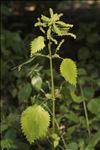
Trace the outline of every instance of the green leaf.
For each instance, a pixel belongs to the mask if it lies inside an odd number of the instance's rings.
[[[94,149],[96,145],[99,141],[100,143],[100,130],[98,131],[97,131],[89,141],[89,142],[85,150],[90,150],[91,149],[92,150],[93,147]]]
[[[36,24],[35,22],[35,27],[39,26],[46,27],[46,24],[45,23],[37,22]]]
[[[8,117],[7,115],[7,120],[6,121],[10,127],[12,125],[13,126],[17,126],[19,122],[19,115],[15,112],[11,113],[13,112],[9,113]]]
[[[49,127],[50,117],[47,111],[46,111],[39,105],[36,105],[28,107],[22,114],[21,117],[21,123],[22,131],[31,145],[32,142],[34,142],[34,140],[41,138],[42,138],[46,135],[48,127]]]
[[[71,134],[72,136],[75,131],[76,131],[77,125],[76,124],[67,128],[67,136],[69,136],[70,138]]]
[[[38,36],[38,37],[34,39],[31,43],[31,56],[38,51],[42,50],[45,46],[44,39],[44,37],[42,36]]]
[[[6,139],[1,140],[1,145],[2,149],[8,149],[15,150],[13,149],[18,150],[29,150],[29,148],[28,144],[27,144],[24,142],[22,142],[16,139],[4,138]]]
[[[63,27],[67,27],[68,28],[73,27],[73,24],[68,24],[62,21],[58,21],[56,22],[59,26]]]
[[[68,111],[65,115],[66,118],[71,121],[75,123],[78,123],[79,122],[79,118],[78,115],[71,111],[69,113]]]
[[[54,133],[51,135],[53,140],[54,145],[54,149],[55,148],[58,146],[60,138],[59,137],[56,133]]]
[[[91,98],[93,98],[95,90],[93,87],[85,87],[84,89],[83,87],[84,96],[90,99]],[[86,78],[87,80],[87,77]]]
[[[59,27],[55,24],[53,24],[53,31],[59,36],[70,36],[74,38],[75,39],[76,39],[76,35],[72,33],[70,33],[68,32],[70,28],[69,27],[65,28],[61,28]]]
[[[54,23],[53,25],[53,29],[56,34],[61,35],[61,31]]]
[[[30,96],[32,89],[31,85],[32,84],[28,83],[26,84],[19,90],[18,97],[19,101],[27,101]]]
[[[88,109],[91,113],[96,114],[100,113],[100,96],[99,98],[95,98],[89,101],[88,106],[87,104]]]
[[[42,14],[41,19],[45,22],[49,22],[50,20],[51,19],[47,17],[43,15]]]
[[[37,77],[33,77],[31,81],[32,86],[38,91],[41,89],[42,84],[42,80],[40,76],[35,76]]]
[[[2,123],[1,126],[1,128],[0,133],[1,133],[8,129],[9,127],[10,126],[6,123]]]
[[[51,18],[53,17],[54,13],[53,14],[53,9],[51,7],[49,10]]]
[[[78,144],[74,142],[73,142],[69,144],[68,143],[67,148],[69,150],[78,150]]]
[[[85,142],[83,138],[81,138],[77,141],[79,141],[79,149],[81,150],[85,150]]]
[[[57,40],[52,37],[51,34],[51,26],[50,26],[47,31],[47,39],[49,39],[56,44],[57,44]]]
[[[6,139],[1,140],[1,145],[2,149],[17,149],[17,148],[13,140],[11,139],[6,138]]]
[[[81,76],[86,76],[87,74],[86,70],[83,68],[79,68],[78,71],[78,75]]]
[[[68,58],[69,59],[64,59],[61,64],[60,66],[60,70],[61,74],[65,79],[67,81],[71,84],[76,85],[77,79],[77,67],[74,61]]]
[[[52,25],[54,23],[58,20],[60,19],[61,15],[58,15],[56,12],[50,19],[50,23],[47,25]]]
[[[16,133],[15,129],[11,128],[8,129],[10,130],[7,130],[5,134],[5,138],[8,139],[15,140],[16,138]]]
[[[41,26],[39,27],[42,32],[45,33],[45,31]]]
[[[72,33],[66,33],[65,35],[73,37],[75,39],[76,39],[76,35]]]
[[[77,96],[75,92],[75,88],[74,88],[70,86],[69,90],[70,88],[70,94],[73,101],[77,103],[80,103],[84,100],[82,99],[86,99],[85,98],[81,96]]]

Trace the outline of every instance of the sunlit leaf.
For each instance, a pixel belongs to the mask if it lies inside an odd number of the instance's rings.
[[[47,111],[43,109],[40,105],[36,105],[28,107],[25,111],[24,110],[21,116],[21,123],[22,131],[26,137],[30,144],[36,140],[40,138],[44,138],[42,137],[46,136],[47,130],[49,126],[50,118],[50,117]]]
[[[38,51],[42,50],[45,46],[44,39],[44,37],[42,36],[38,36],[38,37],[34,39],[31,43],[31,56]]]
[[[58,146],[60,138],[59,137],[56,133],[53,133],[52,136],[53,141],[54,145],[54,149],[55,148]]]
[[[49,22],[51,20],[49,18],[43,15],[42,14],[41,19],[45,22]]]
[[[74,88],[70,86],[69,91],[70,89],[70,93],[72,100],[76,103],[81,103],[84,99],[85,101],[85,97],[79,96],[75,93],[75,88]]]
[[[69,27],[67,28],[73,27],[73,24],[68,24],[62,21],[57,21],[56,23],[60,26],[65,27]]]
[[[68,58],[69,59],[64,59],[61,64],[60,66],[60,70],[61,74],[65,79],[67,81],[71,84],[76,85],[77,81],[77,67],[74,61]]]
[[[35,76],[37,77],[33,77],[31,81],[33,87],[38,91],[41,89],[42,84],[42,80],[40,76]]]

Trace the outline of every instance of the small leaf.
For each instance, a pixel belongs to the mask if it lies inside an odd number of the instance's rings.
[[[11,128],[10,129],[6,131],[5,136],[5,138],[13,140],[17,139],[16,138],[16,133],[15,129]]]
[[[79,103],[81,103],[84,99],[85,101],[85,98],[81,96],[77,96],[75,92],[75,88],[71,86],[69,88],[71,97],[74,102]]]
[[[75,39],[76,39],[76,35],[72,33],[69,32],[69,29],[71,28],[57,28],[57,25],[55,29],[54,27],[54,32],[55,30],[56,34],[58,34],[58,36],[69,36],[74,38]]]
[[[20,142],[20,141],[16,139],[5,138],[1,140],[1,142],[0,140],[2,149],[16,150],[18,149],[19,150],[29,150],[29,148],[28,144],[24,143],[25,142]]]
[[[16,149],[17,148],[13,140],[11,139],[6,138],[6,139],[1,140],[1,145],[2,149]]]
[[[86,70],[83,68],[79,68],[78,71],[79,76],[86,76],[87,74]]]
[[[39,26],[46,27],[46,24],[40,22],[36,22],[38,23],[35,23],[34,27],[35,25],[35,27]]]
[[[58,146],[60,138],[59,137],[56,133],[54,133],[51,135],[53,140],[54,145],[54,149],[55,148]]]
[[[9,128],[9,125],[6,123],[2,123],[1,126],[0,134]],[[3,121],[2,120],[2,122],[3,122]]]
[[[65,27],[69,27],[67,28],[73,27],[73,24],[68,24],[62,21],[57,21],[56,23],[60,26]]]
[[[31,86],[32,85],[28,83],[26,84],[20,89],[18,94],[18,98],[20,102],[23,101],[25,101],[23,102],[27,101],[30,96],[32,90]]]
[[[53,9],[51,8],[49,9],[51,18],[52,18],[54,13],[53,14]]]
[[[54,24],[53,25],[53,29],[56,34],[61,35],[61,32],[59,28]]]
[[[69,59],[64,59],[61,64],[60,66],[60,70],[61,74],[65,79],[67,81],[71,84],[76,85],[77,79],[77,67],[74,61],[68,58]]]
[[[50,117],[48,112],[43,108],[39,105],[36,105],[28,107],[22,114],[21,117],[21,123],[22,131],[26,137],[30,144],[36,140],[40,138],[42,138],[46,135],[48,127],[49,127]]]
[[[91,150],[89,149],[93,150],[91,149],[95,148],[96,144],[100,142],[100,130],[98,131],[97,131],[89,141],[89,142],[85,150]]]
[[[51,20],[49,18],[43,15],[42,14],[41,19],[45,22],[49,22]]]
[[[50,18],[50,22],[49,25],[51,25],[55,22],[60,19],[60,16],[56,13]]]
[[[75,123],[78,123],[79,121],[79,116],[73,112],[71,110],[69,113],[68,111],[65,115],[66,118],[71,121]]]
[[[93,98],[95,90],[93,87],[85,87],[84,89],[83,87],[84,96],[90,99]]]
[[[75,93],[71,91],[71,93],[70,93],[73,101],[77,103],[81,103],[83,101],[83,97],[81,96],[77,96]]]
[[[100,113],[100,96],[99,98],[95,98],[89,101],[88,106],[87,104],[88,109],[91,113],[96,114]]]
[[[32,84],[34,88],[38,91],[41,89],[42,84],[42,80],[40,76],[35,76],[37,77],[33,77],[31,81]]]
[[[67,36],[70,36],[74,38],[75,39],[76,39],[76,35],[72,33],[66,33]]]
[[[66,35],[69,31],[70,28],[68,27],[66,28],[59,28],[61,32],[60,36]]]
[[[78,144],[74,142],[73,142],[69,144],[68,145],[68,150],[78,150]]]
[[[39,27],[42,32],[45,33],[45,30],[41,27]]]
[[[34,39],[31,43],[31,56],[38,51],[42,50],[45,46],[44,39],[44,37],[42,36],[38,36],[38,37]]]

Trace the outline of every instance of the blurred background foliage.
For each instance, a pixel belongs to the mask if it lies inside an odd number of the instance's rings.
[[[34,24],[36,20],[41,14],[48,15],[48,10],[51,6],[55,12],[61,12],[64,14],[62,20],[68,23],[74,24],[73,33],[77,34],[77,39],[66,38],[66,41],[62,47],[60,54],[63,57],[67,57],[71,58],[76,61],[79,69],[79,80],[82,86],[84,93],[84,95],[87,99],[87,105],[89,114],[91,131],[92,131],[92,135],[90,139],[86,136],[86,127],[83,108],[81,104],[73,103],[73,97],[68,96],[68,85],[64,82],[60,76],[59,71],[59,61],[55,59],[54,64],[55,90],[57,101],[56,111],[57,115],[57,119],[61,127],[61,132],[63,132],[68,145],[68,148],[72,150],[78,150],[79,148],[82,150],[90,150],[89,147],[93,147],[94,149],[99,150],[100,146],[99,142],[100,138],[99,126],[100,116],[100,49],[100,0],[73,0],[75,1],[69,0],[53,0],[38,1],[32,0],[33,1],[21,0],[23,1],[15,0],[1,0],[1,16],[0,20],[1,24],[1,34],[0,38],[1,42],[1,121],[2,119],[1,128],[1,146],[2,150],[9,149],[25,150],[29,149],[40,150],[50,149],[50,145],[48,141],[41,141],[39,145],[36,141],[36,143],[30,146],[21,132],[20,125],[20,115],[23,110],[28,106],[35,103],[37,100],[41,105],[41,102],[46,101],[46,103],[50,103],[50,81],[49,64],[46,59],[37,58],[32,62],[22,67],[21,71],[13,68],[28,60],[30,56],[30,41],[34,38],[41,34],[38,29],[34,28]],[[78,95],[80,95],[79,89],[77,91]],[[59,146],[56,150],[60,150]],[[34,79],[36,84],[33,84]],[[40,90],[43,89],[46,93]],[[47,51],[47,48],[44,49]]]

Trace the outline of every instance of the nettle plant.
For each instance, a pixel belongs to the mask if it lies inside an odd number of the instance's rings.
[[[51,86],[51,93],[52,107],[52,111],[51,109],[49,113],[48,111],[44,109],[42,105],[37,104],[30,106],[23,111],[21,117],[21,125],[22,131],[26,137],[30,144],[32,144],[35,140],[40,139],[44,137],[47,137],[47,133],[51,122],[52,126],[52,133],[50,136],[52,139],[52,149],[53,149],[57,146],[59,142],[59,138],[56,133],[55,128],[59,127],[57,125],[55,114],[55,106],[56,100],[55,95],[54,78],[53,69],[53,65],[52,60],[55,58],[61,59],[62,61],[60,67],[60,73],[71,86],[75,86],[76,88],[77,78],[77,68],[76,64],[72,59],[68,58],[64,58],[64,59],[59,56],[59,51],[64,41],[64,39],[62,39],[62,37],[69,36],[75,39],[76,39],[76,36],[72,33],[69,32],[70,30],[73,26],[72,24],[68,24],[62,21],[60,21],[61,16],[63,15],[62,13],[60,14],[54,13],[52,9],[51,8],[49,9],[50,13],[50,18],[43,15],[41,15],[41,18],[38,18],[38,22],[36,24],[35,22],[35,27],[39,27],[43,34],[34,39],[31,43],[31,62],[35,57],[39,56],[43,57],[48,58],[48,59],[50,63]],[[46,43],[47,43],[48,49],[48,53],[49,54],[45,55],[39,52],[46,47]],[[62,136],[62,140],[64,144],[65,150],[66,148],[66,144],[64,141],[63,137]],[[55,51],[53,50],[52,49],[52,45],[55,45]],[[61,37],[61,41],[57,40],[57,37]]]

